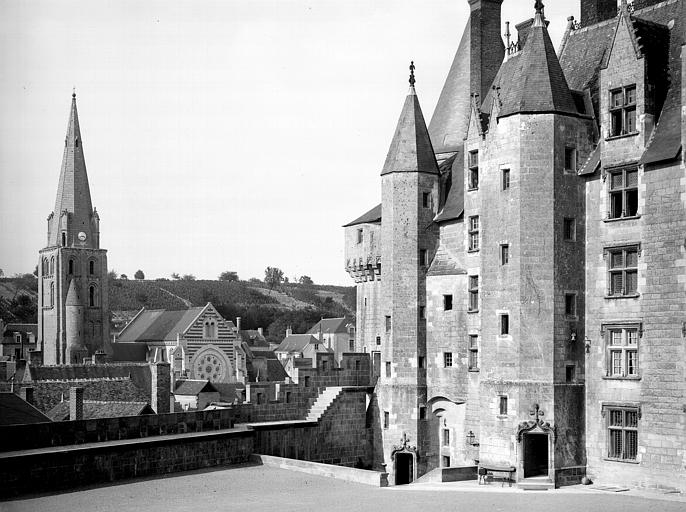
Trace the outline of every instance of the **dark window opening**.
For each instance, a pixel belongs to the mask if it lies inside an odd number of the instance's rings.
[[[564,218],[563,223],[563,236],[565,241],[576,241],[576,233],[575,218]]]
[[[614,90],[610,92],[610,98],[611,136],[618,136],[637,132],[636,121],[636,88],[634,84],[626,87]]]
[[[419,318],[422,320],[426,319],[426,307],[424,306],[419,306]]]
[[[90,262],[89,260],[89,274],[92,275],[95,273],[95,262],[91,260]]]
[[[508,335],[509,333],[509,315],[507,314],[502,314],[500,317],[500,334],[503,335]]]
[[[384,424],[383,422],[384,427],[382,428],[387,429],[389,428],[390,420],[390,415],[388,411],[384,411],[383,416],[384,414]]]
[[[419,254],[419,258],[420,266],[424,267],[428,266],[428,254],[426,249],[420,249]]]
[[[501,265],[507,265],[509,262],[509,245],[507,244],[502,244],[500,247],[500,261]]]
[[[474,312],[478,311],[479,307],[479,276],[469,276],[469,291],[468,289],[469,297],[469,304],[468,309],[470,312]]]
[[[391,330],[391,317],[390,315],[386,315],[385,318],[385,328],[386,332],[390,332]]]
[[[576,317],[577,311],[577,293],[566,293],[565,296],[565,315],[567,316]]]
[[[619,409],[609,408],[605,411],[607,419],[608,453],[609,458],[620,460],[636,460],[637,456],[638,438],[638,410],[634,408]]]
[[[381,336],[377,336],[376,339],[376,346],[381,345]]]
[[[392,362],[389,361],[385,362],[385,376],[388,378],[392,377],[391,376],[391,363]]]
[[[569,147],[565,147],[565,152],[564,171],[577,171],[577,152],[575,148]]]
[[[468,155],[468,189],[473,190],[478,189],[479,181],[479,170],[478,151],[471,151]]]
[[[442,456],[442,466],[445,467],[450,467],[451,462],[450,457],[451,456]]]
[[[420,406],[419,409],[419,419],[422,420],[426,419],[426,407],[424,406]]]
[[[431,203],[430,199],[431,197],[430,193],[426,192],[422,192],[422,206],[425,208],[430,208]]]
[[[68,263],[68,273],[69,275],[73,275],[74,271],[74,260],[70,259]]]
[[[425,368],[425,357],[423,356],[418,356],[418,368],[423,369]]]
[[[446,428],[447,429],[443,429],[443,446],[450,446],[450,430]]]
[[[499,399],[499,414],[502,415],[507,415],[508,413],[508,400],[507,396],[500,396]]]
[[[575,381],[575,365],[567,365],[566,368],[566,382],[570,383]]]
[[[510,186],[510,169],[503,169],[502,172],[502,190],[509,190]]]
[[[453,306],[453,298],[452,294],[448,294],[443,296],[443,307],[444,311],[452,310]]]
[[[89,289],[89,306],[91,307],[95,307],[96,303],[95,288],[94,286],[90,286]]]
[[[638,210],[638,171],[635,169],[627,169],[609,174],[610,182],[609,188],[610,190],[610,201],[609,218],[616,218],[637,216]]]
[[[453,356],[452,352],[444,352],[444,368],[448,368],[453,366]]]

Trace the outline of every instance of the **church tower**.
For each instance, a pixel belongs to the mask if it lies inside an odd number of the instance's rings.
[[[39,253],[39,299],[38,312],[39,336],[43,352],[43,360],[46,365],[81,363],[83,358],[107,347],[109,335],[109,315],[107,285],[107,261],[106,250],[100,248],[99,215],[92,206],[76,104],[76,94],[73,93],[55,207],[47,219],[47,245]]]
[[[394,483],[408,483],[425,472],[425,450],[417,443],[426,437],[420,431],[422,422],[420,409],[426,402],[426,374],[424,362],[426,351],[426,329],[423,313],[426,290],[426,271],[437,242],[437,228],[432,222],[438,202],[438,186],[439,172],[429,135],[415,90],[414,65],[411,64],[410,86],[382,172],[381,259],[383,269],[381,278],[380,323],[383,332],[381,347],[383,366],[376,390],[379,411],[384,460]]]

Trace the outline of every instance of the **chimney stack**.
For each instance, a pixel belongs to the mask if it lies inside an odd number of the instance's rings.
[[[586,27],[612,18],[617,15],[617,0],[581,0],[580,13],[580,22],[582,27]]]
[[[72,420],[79,420],[83,419],[83,398],[84,388],[80,387],[70,387],[69,404],[69,412],[70,410],[69,419]]]
[[[28,387],[22,387],[20,391],[20,397],[28,403],[32,405],[36,405],[34,403],[34,388],[30,386],[26,386]]]
[[[264,336],[263,332],[263,328],[259,326],[257,330],[260,336]]]
[[[236,327],[239,332],[242,330],[241,325],[241,317],[236,317]]]
[[[163,362],[157,362],[150,365],[151,373],[151,406],[155,411],[156,414],[163,414],[170,413],[171,383],[171,377],[170,364]]]
[[[292,330],[291,326],[288,326],[286,330],[286,337],[291,336],[292,334]]]
[[[478,93],[481,99],[485,98],[503,61],[505,50],[501,35],[501,10],[502,0],[468,0],[470,7],[469,32],[470,30],[470,93]]]

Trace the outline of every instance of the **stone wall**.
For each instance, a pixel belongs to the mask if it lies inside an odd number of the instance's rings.
[[[99,444],[44,449],[31,452],[16,452],[0,454],[0,498],[7,498],[24,494],[72,489],[88,485],[107,483],[129,478],[148,477],[204,468],[229,465],[247,462],[253,451],[253,432],[246,430],[224,430],[219,432],[209,432],[123,441],[113,441]]]

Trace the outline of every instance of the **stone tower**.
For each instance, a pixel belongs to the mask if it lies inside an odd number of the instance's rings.
[[[81,363],[81,358],[108,347],[109,329],[109,316],[107,286],[107,263],[106,250],[100,248],[99,215],[92,206],[76,104],[76,95],[73,94],[54,211],[48,216],[47,246],[39,252],[39,301],[38,310],[39,338],[42,346],[44,365]]]
[[[417,440],[425,438],[420,431],[419,406],[426,402],[426,377],[422,362],[425,356],[426,329],[421,316],[425,295],[426,268],[435,249],[438,234],[432,222],[438,200],[438,168],[429,135],[415,90],[414,66],[410,65],[410,86],[381,175],[382,183],[381,263],[383,267],[379,313],[382,317],[379,322],[383,330],[381,349],[383,365],[377,387],[377,393],[384,460],[393,479],[398,483],[413,479],[422,474],[422,447],[417,445]]]

